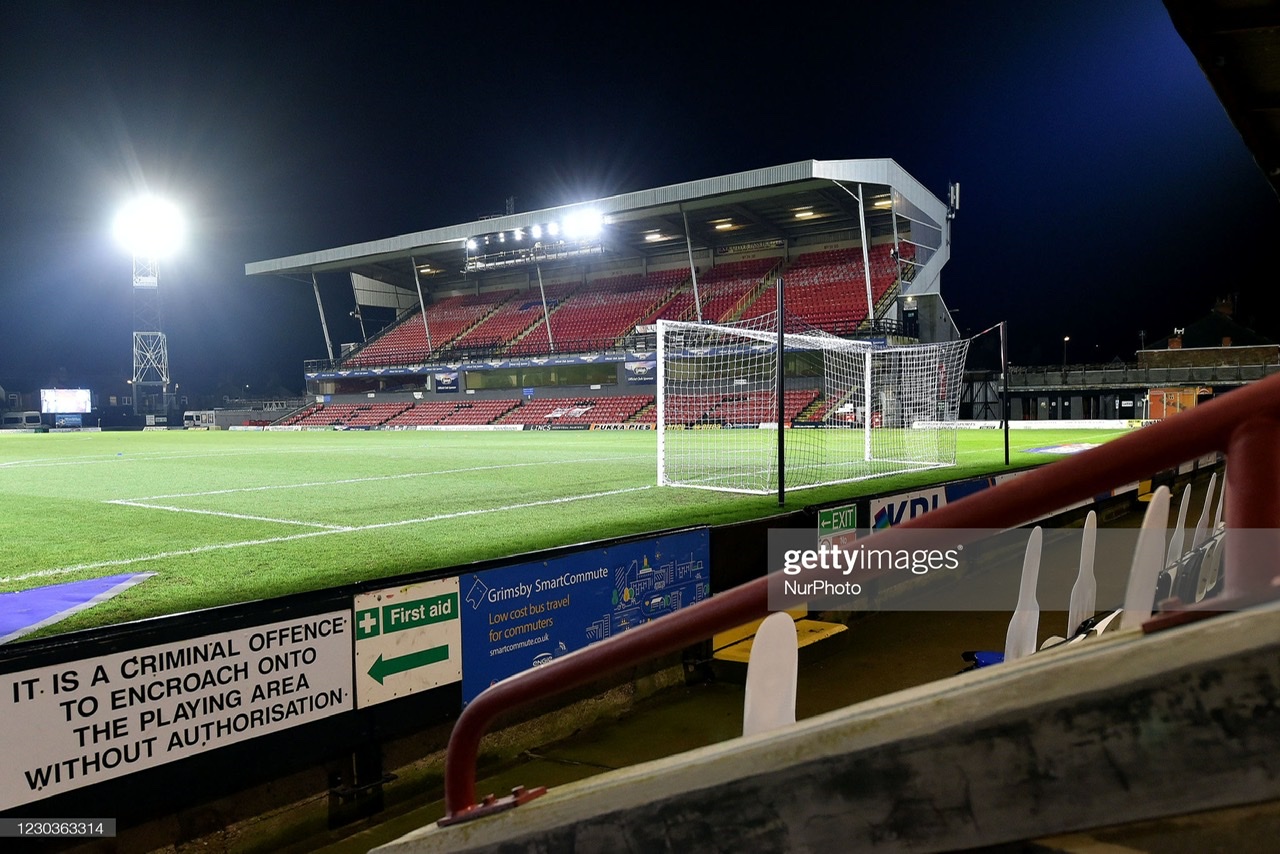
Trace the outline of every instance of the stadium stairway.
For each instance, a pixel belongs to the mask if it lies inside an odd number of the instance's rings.
[[[451,341],[451,349],[458,351],[483,349],[494,351],[507,346],[537,327],[543,318],[541,292],[531,289],[517,293],[501,305],[481,322]],[[545,288],[548,304],[564,299],[578,287],[579,282],[549,284]]]
[[[665,297],[654,309],[641,319],[638,325],[649,325],[655,323],[658,319],[675,320],[688,320],[695,310],[695,303],[691,283],[687,281],[671,291]]]
[[[806,423],[816,422],[820,422],[827,406],[826,401],[816,398],[796,414],[794,421]]]
[[[764,298],[765,294],[772,294],[776,285],[775,281],[767,275],[758,282],[744,295],[738,301],[722,318],[721,322],[735,322],[747,318],[752,308]],[[767,313],[776,307],[776,299],[767,302],[768,307],[761,313]]]
[[[895,281],[883,294],[878,297],[873,311],[866,316],[858,325],[858,331],[863,332],[874,331],[875,318],[882,318],[888,308],[897,297],[899,293],[899,289]]]

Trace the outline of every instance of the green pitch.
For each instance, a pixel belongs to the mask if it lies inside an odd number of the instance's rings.
[[[287,594],[634,533],[762,517],[778,512],[776,498],[656,486],[656,434],[649,432],[176,432],[0,435],[0,593],[125,572],[153,572],[157,575],[117,597],[43,631],[47,634]],[[1003,469],[1002,437],[998,431],[958,431],[958,466],[795,492],[787,501],[790,508]],[[1022,449],[1072,442],[1102,442],[1116,432],[1013,431],[1013,464],[1044,463],[1056,458]]]

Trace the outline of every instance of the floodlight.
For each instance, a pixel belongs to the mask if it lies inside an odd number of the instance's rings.
[[[565,217],[563,225],[566,237],[573,239],[595,237],[600,233],[603,227],[603,216],[596,210],[584,210]]]
[[[182,217],[176,206],[165,200],[152,196],[143,196],[127,204],[116,217],[113,230],[118,241],[134,255],[153,258],[166,256],[180,248],[185,231]]]
[[[143,398],[159,399],[161,408],[167,411],[170,401],[168,389],[170,381],[167,341],[161,322],[161,303],[159,287],[159,261],[180,248],[185,231],[182,217],[174,203],[149,195],[143,195],[126,204],[113,220],[113,232],[119,243],[132,254],[134,319],[132,339],[133,373],[130,383],[133,406],[136,414]]]
[[[475,251],[477,248],[477,242],[473,239],[469,239],[465,242],[465,246],[468,251]]]
[[[549,236],[554,237],[558,235],[560,231],[559,223],[553,222],[548,224],[547,228],[547,232]]]
[[[541,225],[534,224],[531,229],[531,235],[534,240],[540,240],[542,236],[542,229]]]

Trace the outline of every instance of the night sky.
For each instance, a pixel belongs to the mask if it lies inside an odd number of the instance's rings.
[[[1132,358],[1142,329],[1152,342],[1208,312],[1217,296],[1237,293],[1240,319],[1276,339],[1276,320],[1263,316],[1261,299],[1276,267],[1280,206],[1159,1],[775,4],[763,15],[742,4],[135,3],[6,0],[0,8],[0,384],[10,391],[123,382],[131,371],[131,265],[109,234],[112,216],[123,201],[144,189],[175,199],[188,214],[190,232],[184,252],[160,268],[172,376],[184,393],[303,389],[302,361],[325,355],[311,288],[281,279],[244,277],[244,263],[462,222],[502,210],[509,195],[526,210],[806,159],[893,158],[942,199],[953,179],[963,187],[942,293],[965,331],[1008,319],[1015,363],[1058,363],[1063,335],[1071,335],[1071,362]],[[345,276],[322,282],[335,342],[359,340]]]

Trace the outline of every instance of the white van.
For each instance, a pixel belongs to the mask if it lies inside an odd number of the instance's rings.
[[[183,419],[183,425],[184,429],[213,429],[217,423],[215,412],[214,410],[193,411],[189,410],[184,412]]]
[[[37,411],[9,411],[0,416],[0,428],[7,429],[28,429],[37,428],[42,425],[41,413]]]

